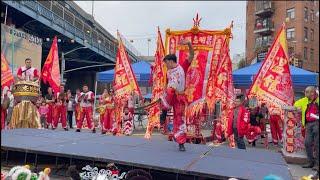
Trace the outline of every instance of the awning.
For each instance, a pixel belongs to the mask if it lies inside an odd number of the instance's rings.
[[[151,64],[148,64],[150,63],[143,61],[142,61],[132,64],[132,69],[136,77],[137,82],[140,83],[146,83],[149,81],[151,68]],[[97,73],[97,81],[100,82],[105,82],[109,83],[113,81],[114,77],[114,69],[112,70],[110,70]]]
[[[254,77],[258,72],[262,64],[263,63],[259,62],[244,68],[243,68],[233,71],[233,78],[234,86],[238,88],[243,87],[249,88],[253,82]],[[300,87],[313,86],[317,86],[318,82],[318,73],[315,73],[299,68],[290,65],[290,71],[293,83],[293,87],[295,88]]]

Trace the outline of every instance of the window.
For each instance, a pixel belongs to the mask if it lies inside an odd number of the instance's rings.
[[[311,49],[310,52],[310,61],[314,61],[314,49]]]
[[[294,47],[288,47],[288,51],[289,57],[293,56],[294,54]]]
[[[314,41],[314,30],[312,29],[310,30],[311,40]]]
[[[308,28],[305,27],[304,30],[304,41],[307,41],[308,39]]]
[[[262,45],[262,37],[257,37],[255,40],[255,48],[260,48]]]
[[[293,8],[289,9],[287,9],[287,15],[286,13],[287,18],[292,19],[296,18],[295,17],[295,9]]]
[[[307,21],[308,21],[308,8],[305,7],[304,10],[304,20]]]
[[[307,47],[304,47],[304,59],[307,60]]]
[[[312,10],[310,10],[310,17],[312,22],[314,22],[314,11]]]
[[[287,31],[287,39],[294,39],[295,37],[295,28],[288,28]]]

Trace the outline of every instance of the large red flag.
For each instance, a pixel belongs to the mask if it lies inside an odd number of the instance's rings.
[[[127,100],[129,95],[133,91],[141,97],[141,93],[134,74],[129,60],[128,55],[121,39],[119,32],[118,33],[118,50],[116,58],[115,73],[113,84],[113,88],[115,93],[115,118],[117,127],[116,128],[119,132],[121,125],[121,116],[124,105],[123,103]]]
[[[1,88],[2,90],[5,86],[10,87],[10,85],[14,82],[14,78],[10,68],[6,59],[5,58],[4,54],[1,51]]]
[[[261,67],[258,72],[250,89],[248,93],[248,97],[256,97],[259,103],[265,102],[271,113],[274,109],[279,112],[283,115],[282,107],[289,106],[293,105],[294,97],[290,70],[289,67],[289,62],[287,50],[287,44],[285,30],[285,26],[284,23],[280,30]]]
[[[55,36],[51,47],[45,63],[42,69],[41,77],[43,81],[46,85],[47,81],[52,88],[55,93],[58,92],[59,92],[60,80],[59,63],[58,50],[57,41],[57,37]]]
[[[233,105],[234,99],[234,89],[232,75],[232,62],[230,56],[228,43],[227,39],[224,43],[223,47],[221,50],[221,57],[217,63],[217,67],[214,78],[214,91],[213,95],[215,104],[218,101],[220,101],[221,107],[221,118],[220,121],[222,122],[217,124],[223,127],[219,128],[216,129],[221,129],[221,131],[219,132],[214,132],[217,133],[221,138],[223,132],[226,132],[227,127],[229,119],[232,118],[233,113],[232,112]],[[228,140],[230,141],[228,142],[232,144],[232,138]]]
[[[166,86],[166,68],[164,64],[163,59],[165,54],[165,50],[163,44],[161,34],[159,28],[158,29],[157,47],[155,55],[155,61],[153,66],[152,69],[152,99],[153,102],[159,99]],[[146,131],[145,138],[150,138],[151,136],[152,131],[154,127],[159,127],[160,125],[160,105],[156,104],[149,109],[148,123]]]
[[[119,41],[118,46],[118,50],[116,58],[115,73],[114,80],[113,84],[114,84],[115,97],[121,99],[121,98],[125,98],[133,91],[141,97],[141,93],[138,85],[136,79],[135,75],[133,72],[129,59],[128,55],[122,41],[119,32],[118,34]]]

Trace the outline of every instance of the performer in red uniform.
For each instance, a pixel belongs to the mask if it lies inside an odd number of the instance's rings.
[[[126,107],[125,105],[124,109],[124,113],[122,115],[122,122],[123,126],[122,129],[122,133],[127,136],[128,136],[132,135],[133,131],[133,115],[130,111],[127,105]]]
[[[106,88],[103,94],[100,98],[100,100],[99,100],[101,105],[105,106],[104,113],[102,114],[100,114],[101,132],[103,134],[105,134],[107,132],[111,132],[112,128],[114,115],[114,110],[113,112],[114,106],[113,97],[107,92]]]
[[[228,119],[227,132],[227,136],[229,137],[233,135],[238,149],[246,149],[245,143],[244,141],[244,137],[248,131],[250,119],[250,115],[249,111],[247,111],[244,105],[244,96],[242,95],[237,95],[235,101],[235,106],[233,110],[229,115],[231,118]]]
[[[185,41],[181,41],[180,44],[184,45],[188,45],[189,49],[189,55],[188,60],[185,61],[181,67],[177,62],[177,58],[175,54],[170,54],[164,57],[164,61],[168,69],[167,73],[168,81],[167,88],[163,96],[160,98],[162,103],[163,109],[168,110],[172,107],[174,112],[173,131],[175,141],[179,144],[179,151],[185,151],[184,143],[186,142],[186,125],[184,113],[185,112],[186,100],[184,93],[185,89],[185,75],[191,62],[193,59],[194,53],[193,48],[190,42]]]
[[[62,124],[62,128],[67,131],[69,129],[67,128],[66,115],[67,111],[66,110],[67,96],[64,90],[64,86],[62,84],[60,87],[60,92],[57,93],[55,99],[54,115],[53,119],[52,128],[53,130],[57,128],[59,121],[59,119]]]
[[[86,118],[88,128],[92,130],[93,133],[95,133],[95,127],[93,121],[93,110],[94,94],[91,90],[90,92],[87,85],[84,85],[83,87],[83,91],[80,95],[80,99],[79,97],[81,111],[80,114],[80,118],[77,124],[77,128],[76,132],[80,132],[80,131],[82,127],[84,118]]]
[[[52,89],[50,86],[47,91],[48,91],[48,93],[45,97],[45,101],[48,106],[48,110],[49,110],[47,114],[46,125],[46,126],[44,127],[49,128],[49,126],[54,127],[52,126],[53,120],[54,104],[55,100]]]
[[[27,58],[26,60],[25,58],[25,66],[21,67],[17,70],[17,76],[19,80],[35,81],[39,79],[39,74],[37,69],[31,66],[31,62],[32,62],[31,58]]]
[[[275,109],[271,111],[270,116],[270,120],[269,118],[270,124],[270,126],[272,138],[273,144],[276,145],[282,140],[282,131],[281,127],[282,119],[281,121],[280,111],[277,109]]]

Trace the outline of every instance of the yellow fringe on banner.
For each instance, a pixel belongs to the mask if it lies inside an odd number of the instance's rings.
[[[200,111],[201,113],[202,111],[205,107],[206,106],[206,102],[203,100],[200,101],[195,103],[191,105],[187,106],[186,111],[186,118],[189,119],[194,116],[197,115],[199,115]]]

